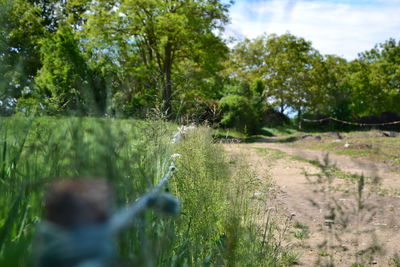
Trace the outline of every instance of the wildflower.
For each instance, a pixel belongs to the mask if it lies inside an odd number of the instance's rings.
[[[174,144],[180,142],[184,137],[184,136],[188,134],[188,132],[196,129],[196,126],[192,124],[193,125],[185,126],[181,126],[176,129],[178,130],[173,136],[171,142],[172,143]]]
[[[171,159],[173,160],[177,158],[179,158],[183,155],[176,153],[175,153],[171,155]]]

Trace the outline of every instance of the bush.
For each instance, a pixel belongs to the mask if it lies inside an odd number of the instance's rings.
[[[223,113],[223,116],[221,122],[221,126],[228,128],[233,128],[241,132],[252,134],[257,132],[260,127],[260,120],[259,115],[256,108],[252,102],[247,98],[243,96],[235,95],[229,95],[222,98],[219,103],[221,109]]]

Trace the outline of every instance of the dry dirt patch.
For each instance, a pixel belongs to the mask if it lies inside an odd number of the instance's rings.
[[[321,266],[332,261],[338,266],[349,266],[356,262],[361,262],[366,266],[388,266],[393,256],[397,252],[400,245],[399,221],[400,215],[400,199],[395,196],[368,193],[373,187],[367,184],[362,196],[358,197],[358,186],[355,181],[340,179],[336,179],[329,185],[316,182],[320,169],[308,162],[297,160],[285,154],[302,157],[309,160],[322,159],[325,155],[319,151],[306,151],[279,144],[224,144],[225,150],[230,153],[238,154],[262,175],[268,171],[276,185],[277,191],[276,201],[273,202],[285,217],[294,215],[291,230],[287,237],[287,244],[291,244],[295,250],[301,254],[300,260],[304,266]],[[399,187],[400,179],[393,180],[391,174],[373,167],[368,168],[369,165],[364,162],[354,162],[345,157],[335,155],[331,155],[337,167],[350,172],[371,175],[382,175],[383,186]],[[277,152],[270,149],[278,149],[286,154]],[[360,210],[358,200],[362,198]],[[305,173],[311,174],[308,180]]]

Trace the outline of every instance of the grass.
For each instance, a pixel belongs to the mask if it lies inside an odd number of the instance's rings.
[[[395,255],[390,259],[389,264],[389,266],[400,267],[400,257],[399,255]]]
[[[29,266],[34,264],[31,255],[36,226],[43,216],[43,197],[50,182],[61,177],[105,177],[113,186],[115,194],[115,206],[122,207],[136,199],[156,184],[169,165],[171,154],[176,153],[183,155],[175,161],[178,170],[169,183],[168,190],[181,201],[182,214],[176,218],[160,217],[149,211],[144,212],[135,224],[118,237],[118,260],[125,265],[150,266],[198,266],[207,265],[266,266],[287,266],[296,262],[296,255],[282,247],[272,233],[263,243],[261,238],[264,228],[260,228],[254,215],[258,206],[251,202],[251,197],[259,185],[248,167],[242,165],[239,171],[232,171],[233,164],[229,164],[221,148],[215,144],[209,128],[200,128],[189,134],[181,143],[171,144],[170,139],[177,126],[163,121],[144,121],[97,118],[49,117],[29,118],[16,116],[0,119],[0,195],[0,266]]]
[[[400,138],[383,137],[380,131],[373,130],[369,131],[357,131],[341,133],[346,138],[337,142],[334,136],[331,136],[329,132],[308,132],[308,134],[321,136],[321,140],[316,140],[312,139],[303,140],[299,137],[306,134],[293,128],[285,126],[272,128],[266,126],[262,128],[259,134],[250,136],[233,130],[217,130],[214,137],[221,139],[236,139],[248,143],[268,141],[283,143],[290,143],[295,146],[309,149],[322,150],[334,153],[340,155],[345,155],[357,158],[363,158],[388,164],[394,171],[400,171],[400,156],[398,152],[400,149]],[[351,144],[347,147],[343,146],[347,143]]]
[[[213,131],[213,136],[217,139],[243,139],[247,137],[247,135],[236,130],[232,129],[216,129],[214,130]]]
[[[400,137],[383,137],[380,131],[375,130],[367,131],[359,131],[345,132],[339,133],[346,138],[336,142],[335,137],[328,132],[307,132],[307,134],[311,134],[315,136],[321,136],[321,140],[315,140],[311,139],[303,140],[299,137],[306,134],[291,127],[284,126],[272,128],[266,126],[261,129],[260,134],[249,136],[233,130],[217,130],[216,138],[234,138],[247,143],[257,142],[270,140],[275,142],[284,143],[290,143],[296,146],[311,149],[328,151],[340,155],[345,155],[358,158],[363,158],[388,164],[394,171],[400,171],[400,156],[398,152],[400,149]],[[347,143],[351,144],[348,148],[343,146]]]
[[[341,179],[346,179],[356,181],[360,178],[360,175],[347,172],[344,171],[332,165],[325,166],[324,164],[316,160],[310,160],[306,159],[296,156],[289,156],[294,160],[306,162],[319,168],[324,168],[327,173],[328,171],[330,175],[336,178]],[[312,176],[312,173],[307,175]]]
[[[309,237],[309,235],[306,231],[302,230],[297,230],[299,231],[295,231],[294,234],[295,238],[300,239],[305,239]]]
[[[324,257],[328,257],[330,254],[328,252],[324,251],[320,251],[319,254],[319,256]]]
[[[295,230],[294,234],[295,238],[300,239],[304,239],[309,238],[309,228],[308,226],[297,221],[296,221],[293,226],[293,227]]]
[[[227,243],[237,251],[236,256],[230,257],[227,266],[289,266],[298,264],[299,260],[299,255],[282,245],[283,240],[286,236],[290,223],[287,217],[282,224],[275,211],[269,209],[269,190],[271,189],[270,178],[266,172],[261,178],[254,169],[250,171],[249,164],[239,156],[230,160],[231,164],[232,177],[234,185],[230,188],[233,202],[230,206],[229,212],[233,217],[228,219],[230,227],[226,235],[232,239]],[[232,235],[231,230],[240,227],[242,233],[248,237],[247,242],[240,241]],[[247,214],[251,214],[252,219],[242,217],[241,221],[235,220],[236,215],[241,206],[244,211],[245,209]],[[245,259],[246,264],[239,264]]]
[[[114,187],[116,205],[121,206],[133,201],[150,188],[165,171],[173,148],[169,143],[170,134],[173,126],[162,122],[149,123],[140,121],[84,118],[28,118],[15,116],[10,118],[2,118],[0,124],[1,148],[0,153],[2,157],[1,175],[0,224],[0,265],[7,266],[29,265],[32,243],[36,225],[41,219],[43,212],[43,197],[49,182],[60,177],[106,177]],[[154,240],[155,236],[167,234],[171,235],[174,231],[170,223],[154,231],[153,237],[149,234],[143,234],[135,228],[129,229],[119,242],[121,248],[119,258],[124,261],[135,262],[143,262],[139,236],[147,240]],[[142,220],[151,220],[154,215],[150,214]],[[161,257],[161,252],[156,252],[157,257]]]
[[[238,131],[233,129],[214,129],[213,136],[217,139],[236,139],[248,143],[256,142],[260,140],[267,140],[273,137],[283,136],[281,142],[291,142],[297,140],[297,136],[301,134],[294,128],[288,126],[270,127],[265,126],[261,128],[258,134],[253,135],[249,135]]]
[[[395,170],[400,170],[400,157],[398,152],[400,148],[400,137],[381,137],[379,131],[371,131],[367,132],[363,131],[364,132],[351,132],[343,134],[346,138],[340,141],[335,141],[332,137],[322,136],[323,137],[321,141],[316,141],[298,142],[294,145],[305,148],[328,151],[340,155],[345,155],[358,158],[363,158],[378,162],[382,162],[387,164]],[[345,147],[345,143],[349,143],[348,147]]]
[[[298,132],[298,130],[294,128],[286,126],[268,127],[266,126],[261,128],[260,134],[264,136],[281,136],[297,134]]]
[[[287,157],[288,155],[281,151],[277,149],[263,148],[256,147],[255,150],[258,152],[263,154],[267,156],[269,161],[271,162]]]
[[[300,221],[297,221],[293,223],[292,227],[292,231],[291,231],[293,235],[296,239],[302,240],[306,239],[310,237],[310,231],[308,226],[299,222]]]

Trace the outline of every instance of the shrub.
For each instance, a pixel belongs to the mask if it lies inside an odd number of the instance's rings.
[[[251,134],[256,133],[260,126],[260,122],[259,115],[253,103],[247,98],[243,96],[235,95],[227,95],[220,100],[219,104],[222,111],[223,115],[221,122],[221,126],[228,128],[233,128],[239,131]]]

